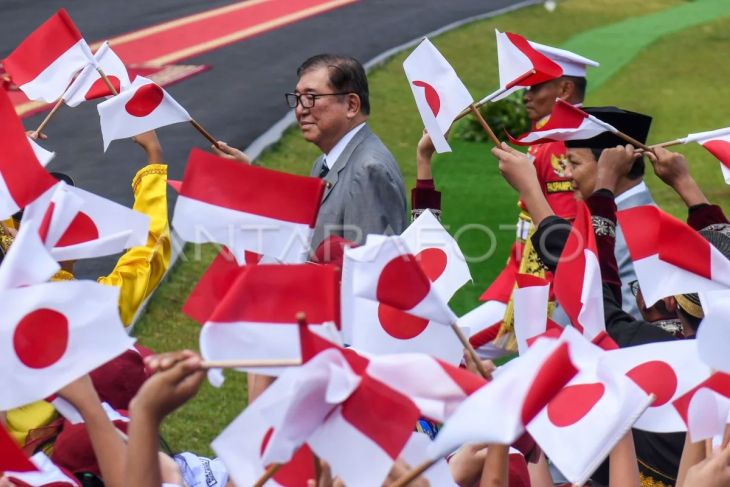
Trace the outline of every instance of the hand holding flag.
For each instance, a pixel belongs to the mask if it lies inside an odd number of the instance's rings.
[[[690,134],[686,137],[658,144],[653,145],[653,147],[669,147],[675,145],[696,142],[701,145],[720,161],[720,166],[725,182],[730,185],[730,127],[706,132]]]

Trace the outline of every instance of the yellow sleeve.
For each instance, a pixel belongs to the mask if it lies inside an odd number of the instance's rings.
[[[137,173],[132,183],[135,200],[133,209],[149,216],[151,221],[146,245],[131,248],[121,256],[114,269],[109,275],[97,279],[99,283],[120,287],[119,306],[121,318],[126,327],[130,325],[142,303],[153,291],[164,275],[169,265],[171,252],[170,237],[167,214],[167,166],[163,164],[149,164]]]

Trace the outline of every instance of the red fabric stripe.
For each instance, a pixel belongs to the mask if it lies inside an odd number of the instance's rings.
[[[522,405],[521,420],[526,426],[578,372],[570,359],[568,343],[563,343],[546,358],[534,378]]]
[[[41,240],[45,243],[47,238],[52,218],[55,207],[55,202],[51,201],[48,206],[39,226],[38,232]]]
[[[617,212],[616,216],[626,241],[629,252],[633,261],[636,261],[654,255],[658,253],[658,241],[660,220],[659,211],[656,207],[647,205],[633,208]]]
[[[546,56],[534,49],[525,38],[517,34],[506,32],[505,34],[512,43],[524,54],[528,57],[537,73],[524,79],[519,82],[519,86],[531,86],[553,79],[557,78],[563,75],[563,69],[556,63]],[[510,88],[514,85],[509,84],[505,87]]]
[[[500,321],[486,328],[471,336],[470,335],[469,341],[474,348],[477,349],[493,341],[496,337],[504,321],[500,320]]]
[[[409,439],[420,414],[418,409],[409,398],[399,393],[382,383],[368,376],[364,376],[356,391],[342,404],[342,415],[345,420],[379,446],[394,460],[398,457],[402,449]]]
[[[17,85],[22,85],[34,79],[53,62],[83,38],[64,8],[60,10],[24,39],[21,43],[4,61],[4,67]]]
[[[12,438],[0,423],[0,472],[9,471],[14,471],[25,472],[38,470],[25,455],[21,449],[17,446]]]
[[[726,397],[730,398],[730,375],[722,372],[716,372],[707,379],[684,394],[672,403],[686,424],[688,421],[688,409],[691,401],[697,391],[702,388],[707,388],[716,392]]]
[[[180,194],[189,198],[230,209],[284,221],[308,225],[313,228],[316,221],[324,189],[324,181],[318,178],[299,176],[245,164],[218,157],[194,147],[191,152],[185,172]]]
[[[22,125],[4,88],[0,88],[0,140],[0,174],[8,188],[11,197],[19,207],[23,208],[30,203],[57,182],[41,165],[37,159],[26,136]]]
[[[661,260],[708,279],[712,280],[711,250],[711,244],[693,229],[683,222],[664,212],[657,210],[660,218],[660,225],[658,239],[659,256]]]
[[[464,393],[466,396],[470,395],[478,389],[485,385],[488,381],[481,377],[465,369],[459,368],[438,359],[434,359],[441,367],[444,371]]]
[[[701,145],[706,149],[714,156],[725,166],[730,170],[730,144],[727,140],[719,139],[706,141]]]
[[[549,281],[540,277],[527,274],[520,274],[522,273],[516,275],[516,281],[518,288],[533,287],[541,287],[549,285]]]
[[[296,313],[304,312],[309,323],[322,323],[328,321],[339,323],[339,288],[336,269],[332,266],[308,264],[290,265],[263,265],[259,264],[250,268],[242,278],[237,280],[234,287],[228,292],[209,320],[216,323],[247,322],[296,323]]]

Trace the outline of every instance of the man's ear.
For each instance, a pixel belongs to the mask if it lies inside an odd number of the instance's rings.
[[[566,78],[561,79],[559,97],[565,101],[570,100],[574,97],[576,91],[576,87],[575,83],[571,80]]]
[[[669,296],[669,297],[662,298],[665,305],[665,306],[670,313],[676,313],[677,309],[677,302],[675,298],[673,296]]]
[[[359,114],[361,109],[361,101],[359,95],[350,92],[347,96],[348,107],[347,108],[347,114],[348,118],[353,118]]]

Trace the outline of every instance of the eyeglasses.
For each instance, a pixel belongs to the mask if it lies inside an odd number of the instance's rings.
[[[638,293],[639,289],[639,284],[638,280],[634,280],[629,282],[629,284],[630,290],[634,297],[636,297]]]
[[[301,104],[302,108],[310,108],[314,106],[317,98],[328,96],[348,95],[352,92],[339,92],[337,93],[325,93],[321,94],[313,93],[305,93],[301,94],[291,93],[285,93],[285,98],[287,103],[290,108],[296,108],[297,104]]]

